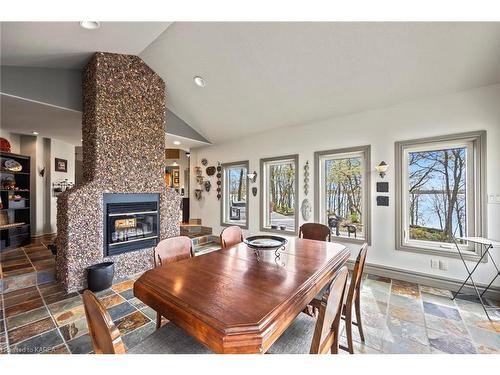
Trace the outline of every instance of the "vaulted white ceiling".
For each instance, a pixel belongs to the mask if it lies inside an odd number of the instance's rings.
[[[1,22],[1,52],[0,57],[1,65],[23,66],[74,69],[81,69],[94,52],[107,52],[127,54],[139,54],[169,26],[171,22],[102,22],[98,30],[87,30],[80,27],[79,22]]]
[[[457,91],[500,82],[500,23],[232,23],[179,23],[175,22],[140,55],[167,83],[167,102],[170,109],[211,141],[216,143],[272,128],[298,125],[325,118],[391,105],[410,100]],[[206,79],[206,88],[200,88],[193,84],[194,75],[199,75]]]
[[[213,143],[234,139],[267,129],[299,125],[317,120],[500,82],[500,23],[299,23],[277,22],[229,23],[177,22],[173,23],[125,22],[103,22],[98,30],[83,30],[76,22],[26,23],[2,23],[1,65],[33,66],[71,69],[80,68],[94,51],[139,54],[167,83],[167,107]],[[196,74],[206,79],[206,87],[201,89],[192,82]]]

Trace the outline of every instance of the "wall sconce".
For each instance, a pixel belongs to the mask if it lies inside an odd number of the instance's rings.
[[[381,161],[380,164],[375,167],[376,170],[379,174],[381,178],[383,178],[385,177],[388,166],[385,162],[386,161]]]
[[[250,182],[255,183],[256,181],[257,176],[257,172],[255,170],[253,173],[249,173],[247,174],[247,178],[248,178]]]

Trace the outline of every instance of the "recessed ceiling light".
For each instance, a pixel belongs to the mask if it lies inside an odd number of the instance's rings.
[[[181,143],[181,142],[176,140],[176,141],[173,142],[174,145],[180,145]]]
[[[81,27],[85,29],[92,30],[97,29],[100,27],[100,23],[97,21],[81,21],[80,24]]]
[[[205,81],[202,77],[198,76],[195,76],[193,79],[196,85],[200,87],[205,87],[206,85]]]
[[[36,131],[32,131],[33,136],[34,135],[38,135],[39,133]]]

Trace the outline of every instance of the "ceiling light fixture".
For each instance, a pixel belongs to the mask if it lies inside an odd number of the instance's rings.
[[[200,87],[204,87],[206,86],[206,82],[205,81],[202,77],[198,76],[195,76],[193,79],[195,84]]]
[[[34,135],[38,135],[39,133],[36,131],[32,131],[33,136]]]
[[[177,141],[173,141],[173,144],[176,145],[180,145],[181,143],[182,142],[175,140]]]
[[[100,23],[97,21],[81,21],[80,24],[81,27],[88,30],[94,30],[99,28],[100,27]]]

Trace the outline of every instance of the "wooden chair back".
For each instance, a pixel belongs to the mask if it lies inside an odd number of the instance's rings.
[[[362,278],[366,257],[368,247],[368,243],[364,243],[361,248],[358,254],[354,268],[347,295],[346,305],[352,305],[352,303],[356,297],[357,293],[359,293]]]
[[[83,294],[83,299],[84,307],[89,333],[91,337],[94,351],[95,354],[122,354],[126,353],[125,347],[121,338],[120,332],[113,322],[108,312],[102,304],[90,290],[85,290]]]
[[[154,251],[155,267],[162,266],[174,262],[189,258],[193,256],[192,243],[191,239],[186,236],[178,236],[165,239],[159,242]]]
[[[305,223],[300,227],[299,234],[299,238],[301,238],[322,241],[331,241],[331,231],[329,227],[323,224],[317,223]]]
[[[238,244],[242,242],[243,242],[243,238],[242,229],[238,226],[231,226],[227,227],[222,231],[220,235],[221,245],[222,249]]]
[[[348,273],[348,269],[344,265],[337,273],[330,285],[329,292],[325,293],[321,301],[313,338],[310,351],[311,354],[324,354],[328,352],[334,353],[338,353],[338,342],[340,322],[342,313],[342,308],[345,295]]]

